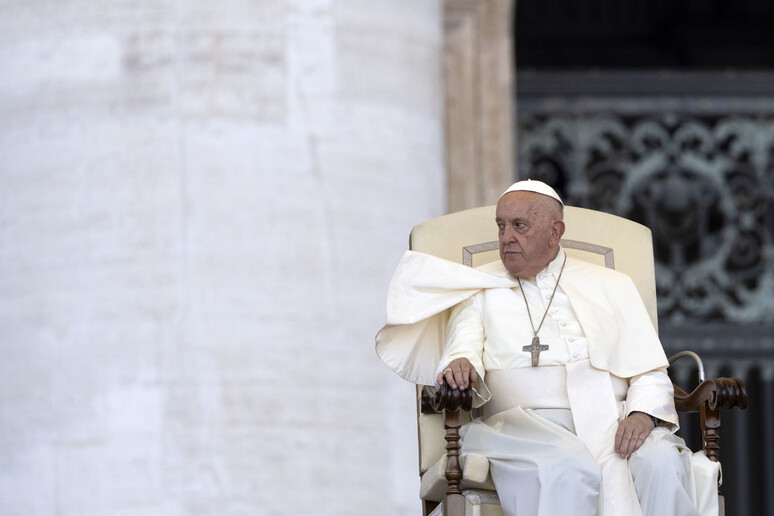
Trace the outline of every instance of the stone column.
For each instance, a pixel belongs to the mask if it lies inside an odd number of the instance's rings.
[[[0,515],[64,515],[407,514],[418,509],[413,389],[377,361],[372,337],[383,323],[387,285],[414,224],[445,212],[441,78],[442,10],[438,1],[390,0],[225,0],[107,2],[29,0],[0,7],[0,112],[0,458]]]
[[[448,203],[450,212],[494,203],[505,188],[512,183],[514,176],[514,94],[513,20],[514,0],[445,0],[445,29],[446,145],[446,165],[448,177]]]

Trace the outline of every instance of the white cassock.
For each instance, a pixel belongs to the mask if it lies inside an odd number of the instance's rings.
[[[506,514],[595,514],[609,516],[650,514],[717,514],[717,466],[702,455],[693,455],[674,434],[678,421],[674,407],[672,385],[665,372],[667,360],[644,305],[631,279],[622,273],[569,258],[550,308],[548,304],[566,254],[561,249],[557,258],[535,277],[522,282],[536,329],[549,308],[538,336],[550,348],[539,355],[540,368],[531,368],[531,354],[521,349],[532,342],[533,332],[518,284],[499,261],[474,269],[419,253],[406,252],[389,288],[387,325],[377,334],[377,352],[387,365],[409,381],[430,386],[447,363],[458,357],[467,357],[479,373],[474,406],[483,406],[484,417],[463,429],[463,453],[488,456],[490,468]],[[613,451],[618,421],[634,411],[642,411],[663,421],[628,462]],[[681,463],[671,479],[650,470],[640,455],[666,455],[666,460]],[[665,496],[662,483],[681,483],[685,488],[680,496]]]

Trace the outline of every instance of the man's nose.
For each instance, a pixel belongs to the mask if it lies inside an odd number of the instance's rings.
[[[503,232],[502,236],[501,237],[501,241],[509,243],[515,241],[515,232],[516,231],[511,228],[506,227]]]

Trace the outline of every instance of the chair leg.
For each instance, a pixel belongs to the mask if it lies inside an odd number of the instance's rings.
[[[466,512],[466,498],[461,494],[447,494],[447,495],[444,501],[443,516],[465,516]]]
[[[718,462],[719,450],[719,445],[720,411],[719,409],[712,410],[707,406],[707,402],[700,405],[700,421],[703,437],[703,447],[708,458],[714,462]]]
[[[445,474],[448,485],[446,496],[444,501],[443,516],[465,516],[465,498],[462,494],[460,487],[463,474],[459,458],[461,445],[460,440],[459,429],[461,425],[461,410],[454,411],[444,410],[444,427],[446,431],[445,439],[447,442],[447,465]]]

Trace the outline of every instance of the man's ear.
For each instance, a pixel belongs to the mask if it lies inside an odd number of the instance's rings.
[[[552,225],[551,230],[551,236],[549,242],[551,247],[558,245],[564,233],[566,228],[565,223],[561,220],[555,220]]]

